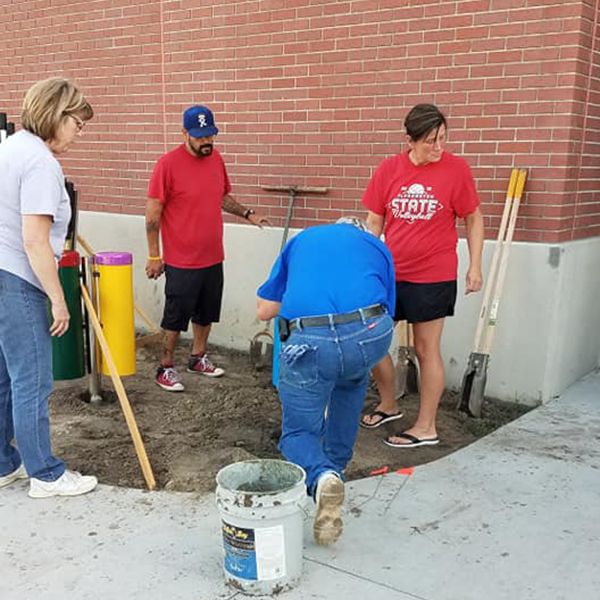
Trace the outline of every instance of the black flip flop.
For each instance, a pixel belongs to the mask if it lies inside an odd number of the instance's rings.
[[[394,448],[411,448],[428,445],[436,445],[440,442],[439,437],[431,438],[418,438],[410,434],[404,432],[387,437],[382,441],[387,445]],[[409,441],[409,443],[394,443],[390,441],[390,437],[395,437],[405,439]]]
[[[362,416],[360,422],[360,426],[367,429],[373,429],[378,427],[386,423],[399,419],[403,417],[403,413],[400,411],[397,413],[392,414],[383,412],[384,411],[377,410]],[[367,424],[362,420],[366,416],[378,416],[382,418],[380,420],[372,424]]]

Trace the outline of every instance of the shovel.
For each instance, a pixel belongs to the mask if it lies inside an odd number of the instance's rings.
[[[277,387],[276,379],[278,379],[278,364],[274,353],[279,342],[278,337],[278,331],[277,320],[275,320],[274,335],[270,333],[270,322],[268,322],[266,328],[254,335],[250,342],[250,347],[249,351],[251,363],[257,370],[273,365],[273,385]],[[283,250],[287,240],[289,232],[289,228],[292,217],[294,203],[298,194],[323,194],[327,192],[329,188],[319,187],[300,187],[293,185],[288,186],[262,186],[263,191],[288,192],[288,202],[287,211],[284,223],[284,228],[279,253]]]
[[[418,393],[418,382],[419,378],[417,361],[413,346],[412,335],[412,327],[405,321],[400,321],[398,325],[398,334],[400,344],[398,348],[398,359],[396,365],[396,398],[399,399],[407,394]]]
[[[528,171],[524,169],[513,169],[511,174],[496,244],[485,289],[474,340],[473,351],[470,355],[467,368],[464,374],[459,399],[458,408],[474,417],[480,417],[486,383],[490,351],[495,330],[500,299],[505,279],[510,248],[514,232],[519,207]],[[487,306],[491,297],[491,305]]]

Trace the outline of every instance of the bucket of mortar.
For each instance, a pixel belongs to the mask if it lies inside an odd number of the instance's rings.
[[[302,566],[303,530],[303,506],[306,500],[305,473],[301,467],[282,460],[264,459],[234,463],[220,470],[217,474],[216,502],[221,517],[224,554],[224,572],[227,583],[246,594],[253,595],[271,595],[294,587],[300,578]]]

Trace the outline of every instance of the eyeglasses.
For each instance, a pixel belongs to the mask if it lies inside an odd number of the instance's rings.
[[[82,131],[85,125],[85,121],[84,121],[75,115],[73,114],[67,113],[67,116],[72,118],[75,121],[78,132]]]

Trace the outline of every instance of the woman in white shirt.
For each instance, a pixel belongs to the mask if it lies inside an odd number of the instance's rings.
[[[35,498],[77,495],[91,491],[97,484],[97,478],[67,470],[63,462],[52,455],[48,413],[48,399],[52,389],[52,359],[51,336],[62,336],[69,328],[69,314],[58,275],[57,262],[63,249],[71,212],[62,169],[57,159],[81,134],[85,124],[93,115],[93,110],[77,86],[65,79],[57,77],[37,82],[27,91],[23,103],[21,118],[22,129],[0,145],[0,298],[0,451],[0,488],[21,479],[30,478],[29,496]],[[48,301],[51,315],[48,319]]]

